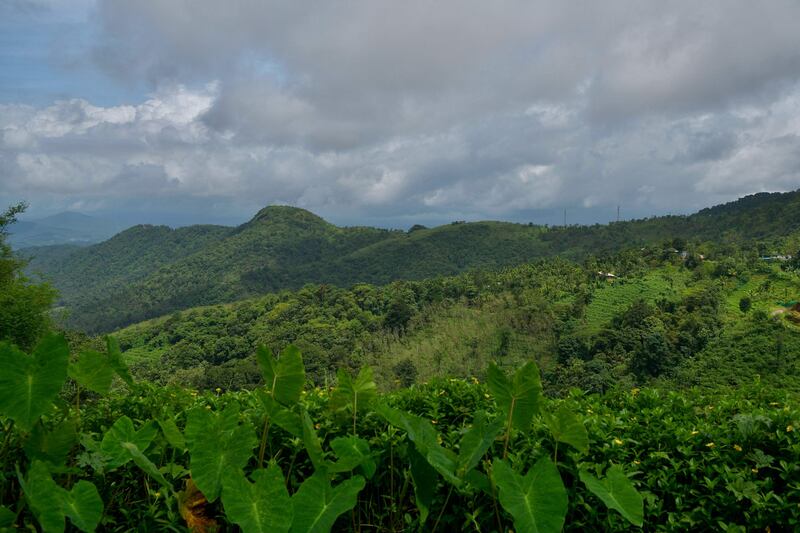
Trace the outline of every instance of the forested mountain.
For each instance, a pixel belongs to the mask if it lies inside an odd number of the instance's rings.
[[[593,226],[550,227],[496,222],[456,223],[406,232],[367,228],[339,228],[302,209],[275,206],[262,209],[252,220],[236,228],[213,226],[194,226],[173,230],[166,227],[136,226],[103,243],[81,249],[37,248],[26,252],[33,257],[28,271],[39,272],[61,292],[61,304],[71,311],[68,325],[91,331],[104,331],[188,307],[231,301],[282,289],[296,289],[307,283],[328,283],[347,287],[360,282],[382,284],[398,279],[422,279],[439,275],[452,275],[474,268],[499,268],[557,255],[573,259],[676,239],[700,241],[711,239],[724,244],[762,238],[765,253],[779,246],[795,246],[782,241],[800,225],[800,193],[757,194],[689,216],[671,216]]]
[[[381,386],[392,388],[443,376],[483,378],[483,371],[492,360],[513,369],[533,357],[544,371],[545,388],[561,394],[571,387],[600,392],[624,382],[631,387],[656,380],[710,386],[750,383],[758,375],[763,382],[794,389],[800,377],[800,313],[793,305],[800,294],[800,279],[789,263],[762,261],[754,248],[706,250],[705,260],[692,249],[683,257],[657,246],[592,260],[582,265],[561,259],[546,259],[512,268],[415,281],[400,281],[384,286],[359,284],[347,290],[328,285],[312,285],[228,304],[194,308],[127,327],[115,333],[127,357],[142,376],[155,381],[189,384],[199,388],[237,388],[257,384],[261,378],[253,355],[260,344],[277,351],[290,343],[302,349],[311,378],[321,384],[333,381],[338,368],[371,365]],[[614,272],[613,278],[597,272]]]

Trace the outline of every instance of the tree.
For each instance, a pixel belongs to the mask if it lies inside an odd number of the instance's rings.
[[[24,211],[28,205],[20,203],[10,207],[0,215],[0,341],[9,341],[24,349],[30,349],[50,326],[49,311],[56,297],[56,291],[47,284],[33,284],[23,274],[24,261],[16,257],[7,243],[8,227],[16,221],[16,216]]]
[[[752,302],[750,298],[747,296],[743,297],[739,300],[739,308],[742,313],[746,313],[750,310],[752,306]]]

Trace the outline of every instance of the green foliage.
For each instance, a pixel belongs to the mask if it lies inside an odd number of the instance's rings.
[[[560,532],[563,527],[567,511],[568,501],[567,493],[557,468],[553,462],[547,458],[542,458],[523,476],[517,473],[503,460],[496,459],[493,464],[493,476],[499,490],[499,499],[504,508],[512,515],[516,530],[534,533]]]
[[[80,385],[89,390],[102,394],[106,394],[109,392],[114,375],[114,371],[103,354],[90,350],[80,353],[76,362],[70,363],[68,370],[68,375]]]
[[[244,533],[256,533],[267,531],[278,533],[288,533],[292,525],[294,517],[292,500],[287,492],[282,472],[278,466],[272,464],[266,469],[259,469],[252,473],[253,483],[247,480],[243,473],[237,470],[231,470],[225,474],[222,500],[229,520],[240,526]]]
[[[355,476],[333,487],[324,474],[316,473],[304,481],[298,490],[291,498],[295,512],[295,516],[291,528],[291,533],[326,533],[330,532],[337,517],[353,508],[356,504],[356,498],[366,484],[362,476]]]
[[[580,479],[590,491],[600,499],[610,509],[617,510],[624,517],[633,524],[640,527],[643,525],[643,498],[635,489],[622,468],[618,465],[612,465],[607,469],[605,478],[599,479],[586,470],[580,470]]]
[[[191,458],[191,466],[192,478],[209,501],[215,501],[221,493],[224,475],[227,471],[243,469],[247,464],[256,445],[253,426],[248,423],[240,423],[240,407],[235,403],[230,405],[220,412],[215,412],[205,409],[194,409],[188,414],[185,435]]]
[[[6,343],[0,342],[0,400],[0,413],[14,420],[22,429],[29,430],[50,407],[53,401],[60,391],[66,378],[69,355],[69,349],[63,336],[49,335],[41,340],[30,356]]]
[[[126,416],[121,416],[103,436],[100,449],[106,457],[105,468],[109,470],[115,469],[132,460],[129,449],[124,446],[128,443],[134,444],[140,450],[146,450],[158,433],[154,423],[150,422],[145,423],[136,431],[132,420]]]
[[[43,530],[47,533],[56,533],[63,532],[65,528],[65,517],[69,518],[74,526],[82,531],[94,531],[100,520],[103,510],[103,503],[95,486],[90,482],[83,480],[78,481],[72,489],[68,491],[58,486],[53,480],[47,468],[42,462],[34,461],[31,466],[25,479],[20,476],[19,481],[27,500],[38,520]]]
[[[589,444],[588,433],[583,423],[574,412],[564,405],[561,405],[553,415],[546,413],[545,420],[548,428],[556,441],[568,444],[572,446],[579,451],[585,454],[589,452]]]
[[[281,353],[281,357],[276,361],[267,347],[260,347],[257,352],[257,356],[267,390],[272,398],[283,405],[291,405],[297,403],[305,383],[305,372],[300,351],[294,346],[289,345]]]

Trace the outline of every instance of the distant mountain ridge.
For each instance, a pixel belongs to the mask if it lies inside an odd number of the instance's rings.
[[[90,216],[80,213],[67,211],[39,219],[18,222],[10,228],[9,242],[14,248],[19,249],[37,246],[59,245],[63,244],[86,245],[100,242],[109,238],[119,231],[121,227],[107,220]]]
[[[61,291],[61,303],[72,312],[69,325],[91,331],[105,331],[189,307],[237,300],[283,289],[295,289],[307,283],[326,283],[347,286],[362,282],[381,284],[400,279],[416,279],[455,274],[473,268],[497,268],[557,255],[579,260],[589,254],[604,254],[676,237],[723,242],[782,238],[800,229],[800,192],[785,193],[761,193],[685,216],[670,216],[592,226],[550,227],[500,222],[456,223],[409,232],[363,227],[337,227],[307,210],[286,206],[270,206],[259,211],[251,220],[237,227],[211,226],[190,226],[173,230],[165,226],[135,226],[100,244],[80,248],[42,247],[29,250],[31,272],[39,272]]]

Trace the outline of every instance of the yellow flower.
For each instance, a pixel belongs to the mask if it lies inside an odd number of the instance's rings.
[[[758,472],[758,468],[754,468],[756,467],[752,468],[751,467],[751,472],[757,474]]]
[[[710,449],[715,447],[715,443],[711,442],[710,442],[705,445],[705,446]]]
[[[633,460],[634,464],[638,465],[642,463],[641,462],[640,460],[634,460],[634,462]]]
[[[694,429],[691,433],[692,436],[695,436],[699,434],[699,431],[695,430]]]
[[[314,427],[315,427],[315,429],[319,430],[321,427],[321,423],[316,423]]]
[[[472,376],[471,379],[473,383],[474,384],[478,384],[480,383],[478,379],[476,377]]]
[[[742,447],[740,445],[736,444],[732,447],[738,452],[740,452],[742,451]]]
[[[154,497],[157,499],[161,497],[161,493],[159,492],[155,492]]]
[[[777,402],[770,402],[769,405],[773,407],[775,407],[779,405],[779,403]]]
[[[439,422],[435,419],[433,419],[432,418],[431,423],[435,425],[436,424]]]
[[[614,438],[613,443],[616,445],[622,445],[623,443],[623,441],[622,440],[618,438]]]
[[[790,432],[794,431],[794,427],[792,425],[788,425],[786,428],[787,433],[788,432]]]
[[[634,396],[638,395],[640,391],[640,389],[638,388],[634,388],[631,390],[631,394]]]
[[[214,390],[218,393],[221,393],[222,391],[223,390],[219,387],[218,387]]]
[[[490,398],[490,395],[488,393],[484,393],[485,398],[488,399]]]

